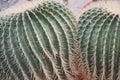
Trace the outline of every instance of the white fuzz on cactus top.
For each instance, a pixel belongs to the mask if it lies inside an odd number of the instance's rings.
[[[96,7],[106,9],[108,11],[112,13],[120,16],[120,1],[116,0],[112,0],[114,1],[110,0],[106,1],[108,0],[104,1],[98,1],[94,2],[85,8],[80,14],[84,13],[85,11],[91,9],[92,8],[96,8],[94,7],[98,8]]]
[[[20,1],[9,8],[4,11],[3,10],[0,14],[0,17],[3,16],[14,14],[21,13],[23,13],[28,10],[31,10],[38,6],[42,3],[46,1],[55,1],[53,0],[38,0],[32,1],[24,0],[20,0]]]
[[[4,11],[0,13],[0,17],[1,16],[9,15],[15,13],[13,14],[22,13],[27,10],[30,10],[38,6],[38,3],[39,5],[42,1],[46,1],[44,0],[39,0],[33,1],[29,1],[25,0],[27,1],[24,0],[24,2],[20,2],[19,4],[19,2],[16,4],[12,6]]]

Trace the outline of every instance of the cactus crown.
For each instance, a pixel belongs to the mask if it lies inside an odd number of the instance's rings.
[[[38,1],[40,0],[30,1],[26,0],[23,5],[21,2],[21,4],[17,3],[19,4],[15,4],[15,7],[14,5],[4,11],[3,10],[0,14],[0,16],[9,15],[15,13],[13,14],[20,13],[24,13],[25,11],[29,11],[35,8],[35,7],[39,7],[38,6],[43,4],[41,3],[47,2],[47,0],[42,0]],[[31,7],[31,5],[32,5],[32,6]]]
[[[116,0],[114,1],[110,0],[106,1],[108,0],[104,1],[98,1],[94,2],[91,4],[80,13],[81,14],[83,14],[85,11],[96,7],[105,9],[110,12],[112,13],[120,16],[120,8],[119,10],[120,6],[119,3],[120,5],[120,1]]]

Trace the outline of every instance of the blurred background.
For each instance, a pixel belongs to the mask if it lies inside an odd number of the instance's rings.
[[[7,8],[8,8],[17,2],[19,1],[17,0],[0,0],[0,11],[2,11],[6,9]]]

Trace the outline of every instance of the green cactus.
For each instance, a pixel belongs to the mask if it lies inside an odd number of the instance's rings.
[[[83,65],[84,71],[87,77],[89,77],[90,80],[120,80],[120,14],[113,10],[118,10],[119,7],[116,7],[117,6],[113,3],[115,2],[110,3],[110,5],[112,4],[116,6],[113,8],[111,10],[110,7],[109,5],[108,7],[109,2],[103,2],[105,3],[100,6],[96,5],[95,7],[94,4],[92,4],[90,5],[94,7],[87,6],[90,8],[84,10],[79,19],[78,25],[77,38],[79,49],[78,55],[80,56],[81,60],[82,63],[79,64]],[[97,2],[97,4],[101,4],[100,3]],[[104,7],[105,4],[107,7]]]
[[[38,4],[39,5],[31,8],[33,9],[29,9],[22,12],[8,12],[7,14],[1,13],[0,22],[0,80],[69,80],[73,78],[71,76],[72,74],[69,64],[70,64],[69,58],[69,54],[72,53],[73,46],[75,37],[74,38],[75,32],[75,28],[76,22],[73,16],[69,10],[62,5],[56,2],[50,1],[51,2],[46,1],[45,2]]]

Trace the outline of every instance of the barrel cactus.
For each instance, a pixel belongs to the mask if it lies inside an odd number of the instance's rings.
[[[69,65],[70,61],[69,60],[69,54],[72,53],[74,41],[75,30],[75,26],[76,22],[73,15],[72,14],[65,6],[58,3],[54,1],[32,1],[34,2],[29,2],[23,5],[23,6],[19,5],[19,7],[13,7],[4,11],[0,13],[0,80],[73,80],[72,77],[72,72]]]
[[[78,25],[77,34],[78,48],[78,52],[77,54],[79,57],[78,59],[74,59],[77,61],[79,59],[80,63],[78,65],[79,68],[76,71],[82,68],[84,73],[87,78],[88,76],[88,80],[120,80],[120,4],[119,6],[120,1],[111,1],[105,0],[107,1],[97,1],[88,6],[86,9],[84,9],[79,18]],[[79,75],[77,72],[76,75],[77,73],[79,77]]]

